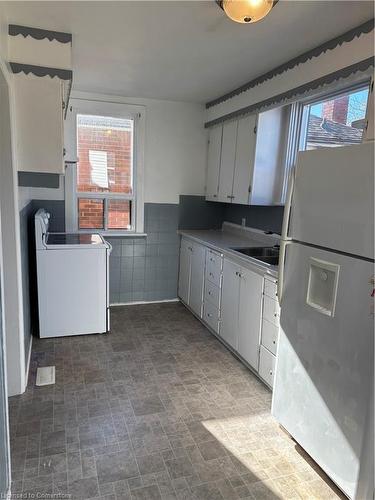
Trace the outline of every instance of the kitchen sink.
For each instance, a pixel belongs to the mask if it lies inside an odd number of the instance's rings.
[[[231,249],[244,255],[249,256],[256,259],[271,265],[278,265],[279,257],[279,246],[274,246],[272,247],[255,247],[231,248]]]

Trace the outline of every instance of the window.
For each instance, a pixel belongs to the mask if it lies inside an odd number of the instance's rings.
[[[127,230],[131,229],[133,225],[132,216],[132,204],[134,199],[133,188],[133,120],[94,115],[77,114],[77,152],[78,158],[76,184],[78,211],[78,229],[95,229],[110,230],[114,229]]]
[[[71,147],[76,153],[77,161],[72,161],[67,170],[66,181],[66,207],[67,230],[90,232],[97,231],[109,233],[143,232],[143,225],[142,166],[142,114],[122,104],[91,101],[84,101],[72,99],[73,103],[68,121],[67,132],[73,141]]]
[[[361,143],[365,124],[366,110],[369,91],[369,86],[367,85],[358,89],[344,92],[331,97],[327,97],[314,102],[308,103],[303,106],[303,114],[300,145],[300,150],[308,150],[317,149],[325,147],[335,147]]]

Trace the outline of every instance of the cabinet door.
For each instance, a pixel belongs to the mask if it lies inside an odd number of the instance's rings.
[[[234,121],[223,125],[220,172],[219,181],[219,185],[218,200],[222,202],[231,203],[232,201],[233,180],[234,172],[236,149],[237,126],[238,122]]]
[[[287,142],[288,126],[290,117],[288,106],[284,106],[261,113],[258,115],[256,148],[252,181],[250,204],[255,205],[279,205],[282,201],[284,184],[285,168],[285,146]]]
[[[28,171],[64,174],[63,161],[63,125],[62,92],[61,81],[57,79],[34,77],[21,74],[14,76],[14,114],[17,170],[22,171]]]
[[[233,184],[233,197],[232,202],[238,204],[249,204],[254,164],[256,141],[256,133],[257,115],[251,115],[238,121],[236,149],[235,164]]]
[[[241,267],[224,258],[221,309],[221,321],[220,334],[227,343],[237,351],[238,345],[238,322],[239,304],[240,282],[240,278],[239,278]]]
[[[264,277],[250,270],[242,268],[240,272],[239,322],[238,352],[249,364],[253,369],[258,370],[259,360],[259,351],[261,328],[261,311],[262,301],[263,283]]]
[[[190,281],[191,265],[192,243],[188,240],[183,238],[181,241],[180,252],[179,280],[178,290],[178,294],[181,299],[187,304],[189,304],[190,292]]]
[[[219,180],[220,170],[221,148],[222,140],[222,126],[214,128],[210,130],[209,137],[208,158],[207,167],[206,192],[206,199],[212,201],[217,201],[218,193]]]
[[[192,310],[201,318],[202,316],[203,294],[204,282],[205,258],[206,250],[202,245],[196,244],[192,244],[191,263],[190,293],[189,304]]]

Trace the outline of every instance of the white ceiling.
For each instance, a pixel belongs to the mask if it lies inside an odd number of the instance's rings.
[[[80,90],[128,96],[200,102],[206,102],[227,92],[292,58],[372,18],[374,13],[373,1],[309,1],[281,0],[263,21],[250,25],[240,25],[229,20],[214,1],[138,1],[117,2],[101,1],[65,2],[45,1],[5,2],[8,22],[47,29],[70,32],[73,36],[74,89]]]

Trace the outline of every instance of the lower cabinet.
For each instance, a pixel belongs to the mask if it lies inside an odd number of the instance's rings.
[[[239,311],[240,289],[240,280],[239,276],[241,268],[234,263],[224,258],[223,271],[222,300],[221,301],[221,320],[220,335],[233,349],[237,350],[238,344],[238,321]]]
[[[262,345],[260,348],[259,365],[259,374],[266,383],[271,387],[273,387],[274,375],[275,369],[276,357]]]
[[[178,296],[187,304],[189,303],[190,291],[191,260],[192,244],[189,240],[182,238],[180,248],[179,278],[178,287]]]
[[[239,326],[238,331],[238,352],[249,364],[254,370],[258,371],[259,357],[259,350],[261,327],[262,297],[263,283],[264,277],[248,269],[241,269],[240,274],[240,288],[239,311],[238,322]]]
[[[190,290],[190,294],[189,305],[198,317],[202,318],[203,300],[204,280],[205,258],[205,248],[201,245],[197,244],[193,244],[192,248],[191,259],[191,267]]]
[[[279,327],[279,308],[277,300],[277,280],[242,266],[227,258],[223,258],[222,254],[186,238],[182,238],[180,254],[180,269],[178,293],[183,302],[212,330],[220,337],[272,388]]]
[[[181,299],[191,308],[196,315],[202,318],[203,298],[205,259],[205,247],[203,246],[183,238],[181,241],[178,294]]]
[[[259,376],[272,388],[273,386],[276,358],[278,340],[280,323],[280,308],[277,296],[277,279],[267,276],[264,281],[263,301],[262,322],[261,345],[259,359]]]
[[[223,283],[221,309],[221,328],[220,333],[223,339],[234,349],[238,352],[241,356],[254,370],[258,371],[261,324],[262,297],[263,283],[264,277],[248,269],[241,267],[227,259],[224,259],[223,274]]]

